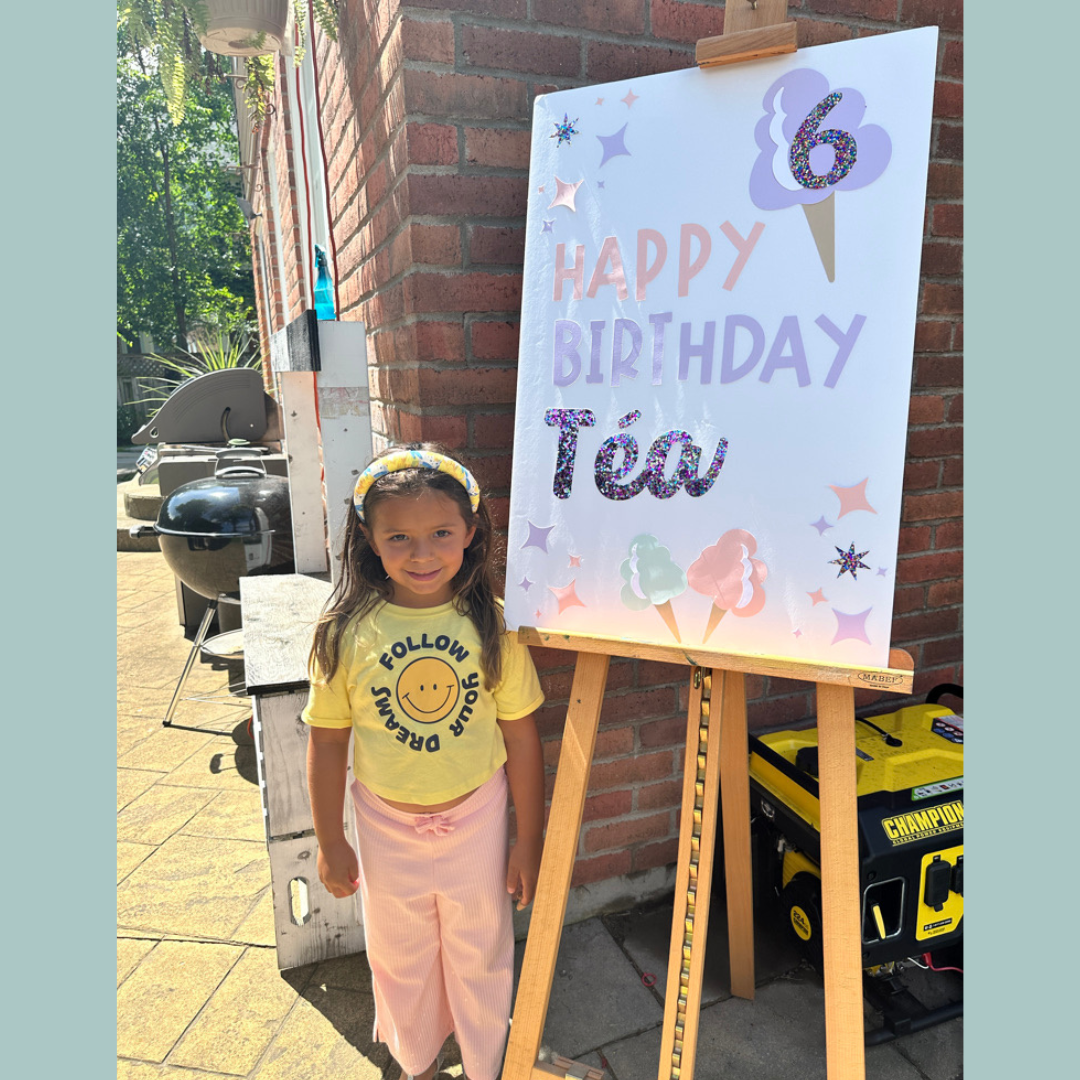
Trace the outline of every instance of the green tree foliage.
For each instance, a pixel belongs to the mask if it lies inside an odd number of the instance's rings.
[[[232,100],[227,84],[210,81],[187,88],[187,107],[181,124],[172,123],[159,78],[146,68],[144,59],[120,52],[117,71],[117,327],[122,337],[132,345],[138,332],[151,332],[159,348],[185,347],[187,335],[202,327],[229,332],[254,318],[254,286],[248,229],[238,204],[239,182],[227,169],[239,159],[233,123]]]

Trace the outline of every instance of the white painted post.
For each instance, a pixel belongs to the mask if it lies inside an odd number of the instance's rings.
[[[352,509],[352,494],[356,478],[373,455],[366,350],[366,334],[363,322],[318,322],[320,368],[316,375],[319,414],[322,436],[323,464],[332,583],[336,586],[341,575],[344,529]]]
[[[329,529],[332,580],[335,585],[340,575],[343,535],[356,476],[372,455],[372,446],[364,323],[317,321],[309,310],[271,338],[271,359],[281,390],[292,504],[294,542],[297,573],[322,573],[327,570],[326,537]],[[321,464],[319,452],[320,426],[322,447]],[[323,508],[323,486],[325,481],[326,504]]]
[[[281,372],[279,379],[285,429],[285,444],[288,462],[295,564],[296,572],[301,574],[324,573],[327,569],[325,526],[323,507],[318,431],[315,403],[315,375],[311,372]]]

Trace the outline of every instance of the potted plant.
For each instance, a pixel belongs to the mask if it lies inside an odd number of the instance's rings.
[[[206,12],[205,23],[197,29],[199,39],[205,49],[224,55],[248,57],[280,51],[284,43],[290,8],[290,0],[203,0]]]
[[[299,44],[293,60],[299,65],[307,38],[309,12],[331,40],[337,41],[337,0],[121,0],[118,9],[118,32],[124,45],[146,67],[155,67],[161,78],[171,118],[178,125],[183,118],[189,86],[209,79],[233,77],[231,64],[220,56],[245,56],[244,98],[257,123],[262,118],[274,86],[274,56],[289,38],[288,16],[291,10]]]

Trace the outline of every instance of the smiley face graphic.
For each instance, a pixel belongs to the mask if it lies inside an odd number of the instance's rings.
[[[429,656],[412,661],[401,673],[397,681],[396,694],[400,708],[409,718],[418,723],[431,724],[441,721],[451,714],[457,703],[460,693],[459,681],[453,668],[445,661],[437,657]]]

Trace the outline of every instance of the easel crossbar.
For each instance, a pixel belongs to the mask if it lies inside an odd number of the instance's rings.
[[[887,668],[807,661],[786,657],[712,651],[700,647],[670,646],[527,627],[520,627],[517,632],[520,641],[528,645],[563,649],[577,652],[679,663],[694,667],[773,676],[816,683],[868,688],[892,693],[909,694],[913,692],[914,662],[905,650],[891,649]]]

